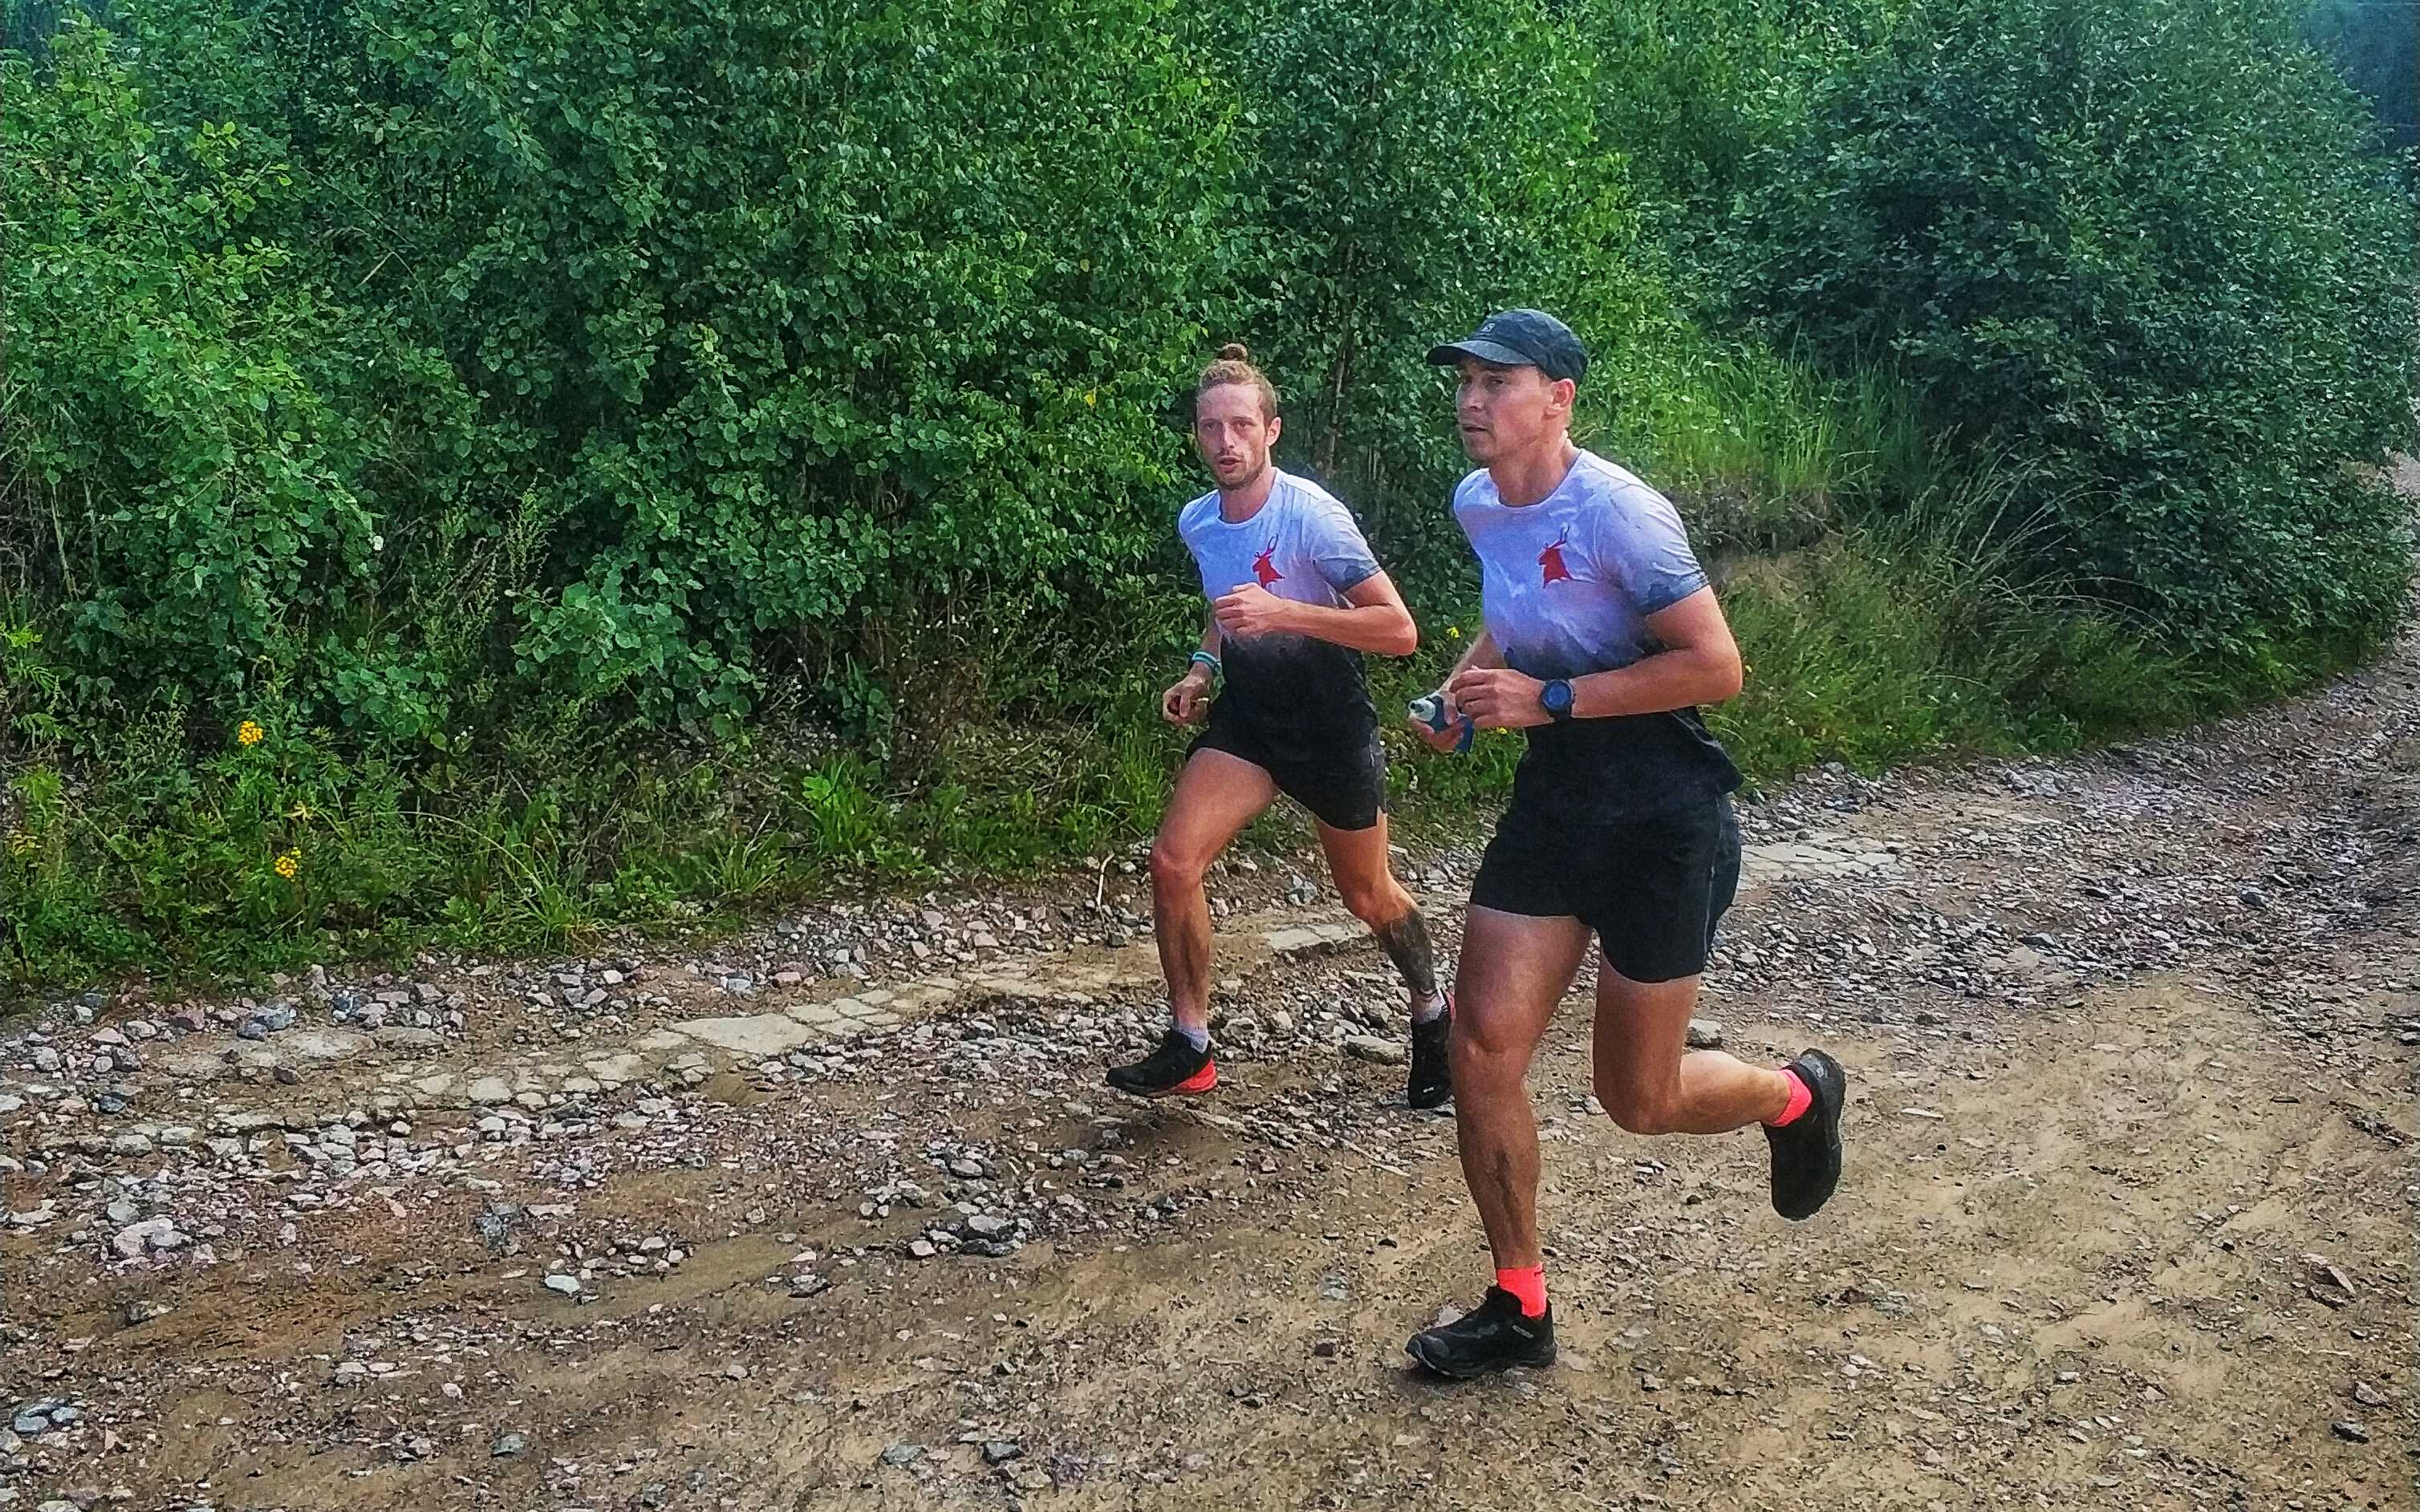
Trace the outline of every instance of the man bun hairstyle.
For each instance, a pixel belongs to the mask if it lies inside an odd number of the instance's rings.
[[[1274,419],[1279,411],[1278,394],[1269,379],[1252,361],[1248,347],[1242,343],[1229,343],[1219,348],[1216,359],[1202,370],[1197,388],[1197,397],[1218,387],[1233,384],[1251,387],[1259,394],[1264,419]]]

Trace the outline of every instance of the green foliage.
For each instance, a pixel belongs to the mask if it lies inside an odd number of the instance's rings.
[[[533,17],[471,3],[438,20],[411,7],[378,16],[369,54],[416,108],[401,148],[371,161],[406,182],[458,177],[451,215],[415,229],[439,242],[456,367],[485,394],[490,423],[541,436],[540,512],[552,522],[560,588],[521,605],[515,671],[593,698],[627,694],[653,717],[693,710],[727,729],[762,681],[756,648],[768,636],[795,636],[823,659],[851,655],[860,624],[1003,581],[1047,609],[1062,581],[1130,571],[1156,542],[1138,493],[1167,488],[1175,450],[1158,417],[1200,342],[1191,317],[1224,138],[1221,109],[1169,46],[1156,6],[990,5],[834,11],[708,0],[664,9],[564,5]],[[995,82],[1010,67],[1056,127],[1002,109]],[[355,142],[382,129],[375,111],[352,116]]]
[[[1797,553],[1756,561],[1724,586],[1724,601],[1749,671],[1742,697],[1710,711],[1710,721],[1754,780],[1770,781],[1825,760],[1869,770],[1947,749],[2059,749],[2129,729],[2174,725],[2229,707],[2229,687],[2198,670],[2192,656],[2157,649],[2109,609],[2028,579],[2024,561],[2048,517],[2023,514],[2038,482],[2018,471],[1989,465],[1928,487],[1894,514],[1870,517]]]
[[[280,247],[245,236],[245,226],[292,195],[292,178],[280,165],[246,160],[231,128],[206,123],[164,132],[147,123],[135,82],[106,32],[80,25],[56,40],[49,80],[38,86],[24,59],[0,56],[0,93],[11,100],[10,131],[0,140],[0,202],[8,205],[10,255],[0,263],[0,302],[8,311],[8,360],[0,378],[0,505],[13,539],[41,543],[46,583],[69,602],[64,642],[81,666],[80,689],[101,694],[168,682],[209,695],[226,691],[287,653],[308,614],[335,601],[366,573],[377,546],[369,512],[348,482],[364,462],[360,441],[306,379],[298,353],[328,339],[331,315]]]
[[[2312,0],[2303,21],[2307,38],[2343,71],[2349,83],[2370,101],[2390,139],[2406,151],[2420,146],[2420,9],[2397,0]]]
[[[256,745],[224,728],[211,753],[190,761],[171,742],[173,716],[129,732],[85,765],[75,785],[52,765],[26,766],[0,797],[1,980],[81,980],[126,969],[213,974],[406,951],[427,942],[486,949],[557,949],[613,928],[685,929],[711,920],[711,911],[768,907],[861,883],[920,880],[966,871],[1014,872],[1133,843],[1151,832],[1181,740],[1134,704],[1109,728],[1031,730],[1017,750],[966,748],[970,770],[911,792],[856,752],[750,746],[647,751],[629,737],[575,746],[576,725],[534,733],[521,748],[479,765],[405,771],[380,760],[347,758],[327,730],[296,727],[289,709],[263,708]]]
[[[62,702],[65,674],[43,651],[43,635],[27,618],[0,608],[0,759],[5,759],[19,741],[54,743],[67,732],[56,715]]]
[[[1854,389],[1868,359],[1900,370],[1940,426],[1993,429],[2047,457],[2071,509],[2061,561],[2132,594],[2200,644],[2363,630],[2394,597],[2393,510],[2335,471],[2400,437],[2412,374],[2408,216],[2359,145],[2349,100],[2262,0],[1870,1],[1815,8],[1791,0],[1516,0],[1179,8],[1163,0],[964,0],[914,11],[769,0],[681,0],[667,8],[151,0],[50,39],[41,8],[13,4],[6,174],[12,359],[0,378],[0,513],[84,710],[263,688],[400,758],[487,740],[551,699],[725,734],[788,685],[870,748],[926,761],[942,709],[1076,710],[1109,695],[1108,666],[987,655],[1021,621],[1092,649],[1160,634],[1170,497],[1191,484],[1173,414],[1213,337],[1250,338],[1292,396],[1289,455],[1354,500],[1399,576],[1426,596],[1467,589],[1458,539],[1435,501],[1460,467],[1425,345],[1514,300],[1563,310],[1599,348],[1599,433],[1707,499],[1715,533],[1750,545],[1802,540],[1924,446],[1845,460],[1802,373],[1695,329],[1673,303],[1745,248],[1745,302]],[[2319,545],[2280,534],[2289,513],[2325,526]]]
[[[1575,0],[1574,19],[1606,62],[1593,92],[1603,137],[1628,156],[1636,174],[1652,188],[1651,208],[1665,234],[1692,248],[1707,239],[1760,148],[1793,134],[1803,118],[1808,90],[1885,36],[1904,0]]]
[[[1882,47],[1822,83],[1805,137],[1764,152],[1737,264],[1740,305],[1834,369],[1881,362],[1903,376],[1936,424],[2038,463],[2052,489],[2054,563],[2153,613],[2164,634],[2257,661],[2273,642],[2374,637],[2400,608],[2411,561],[2402,505],[2347,469],[2411,442],[2420,338],[2414,321],[2412,204],[2384,164],[2359,151],[2365,127],[2350,96],[2266,0],[1922,0]]]
[[[2398,514],[2357,468],[2411,438],[2415,353],[2410,206],[2350,96],[2293,37],[2283,0],[1034,0],[863,6],[808,0],[593,1],[0,0],[0,973],[56,980],[140,965],[215,971],[447,942],[540,949],[613,927],[677,928],[837,887],[1094,858],[1150,832],[1181,743],[1152,705],[1200,622],[1171,514],[1201,484],[1185,439],[1193,375],[1220,341],[1250,341],[1289,399],[1283,455],[1354,503],[1428,631],[1419,657],[1374,669],[1384,708],[1432,682],[1475,619],[1468,555],[1442,503],[1464,463],[1426,347],[1507,302],[1557,308],[1593,347],[1581,433],[1679,498],[1758,670],[1722,728],[1760,780],[1825,759],[1872,764],[1963,746],[2046,748],[2206,713],[2335,667],[2384,624],[2410,566]],[[1519,741],[1449,762],[1404,754],[1394,777],[1408,823],[1457,825],[1504,789]]]
[[[1923,493],[1943,458],[1905,390],[1878,373],[1862,372],[1836,381],[1756,346],[1717,346],[1683,327],[1638,351],[1617,352],[1607,384],[1615,390],[1608,422],[1583,427],[1582,439],[1620,457],[1683,502],[1691,534],[1700,552],[1716,558],[1792,548],[1836,530],[1874,496],[1906,499]]]
[[[22,60],[10,84],[37,103],[9,157],[8,198],[34,210],[10,297],[45,332],[7,378],[15,450],[0,481],[13,508],[66,523],[47,563],[88,662],[215,696],[280,667],[312,705],[380,734],[424,736],[445,729],[443,684],[484,669],[528,691],[628,702],[658,723],[692,717],[727,734],[758,695],[776,648],[834,671],[863,654],[862,626],[992,591],[1044,610],[1139,570],[1156,547],[1181,441],[1164,424],[1168,394],[1189,376],[1226,208],[1228,101],[1176,51],[1160,1],[873,9],[709,0],[664,8],[318,6],[165,0],[140,12],[151,110],[103,31],[72,27],[39,89]],[[1005,109],[1004,76],[1036,106]]]

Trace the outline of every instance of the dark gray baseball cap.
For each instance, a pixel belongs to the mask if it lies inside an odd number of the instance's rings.
[[[1578,381],[1585,374],[1590,359],[1581,340],[1564,322],[1544,312],[1533,309],[1512,309],[1489,316],[1468,339],[1432,347],[1427,358],[1432,364],[1451,365],[1466,357],[1502,366],[1535,365],[1549,378]]]

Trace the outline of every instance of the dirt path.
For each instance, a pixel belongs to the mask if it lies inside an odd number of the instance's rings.
[[[107,1004],[0,1045],[0,1506],[469,1508],[908,1507],[945,1492],[1021,1506],[1776,1508],[1859,1501],[1879,1508],[2415,1507],[2413,1067],[2420,1035],[2420,645],[2396,656],[2319,697],[2193,736],[2074,761],[1805,783],[1745,814],[1760,878],[1732,919],[1706,1012],[1734,1048],[1775,1056],[1823,1042],[1855,1076],[1847,1182],[1816,1222],[1787,1226],[1765,1206],[1761,1139],[1634,1139],[1589,1111],[1582,1017],[1572,1005],[1536,1076],[1563,1365],[1456,1388],[1406,1374],[1401,1341],[1486,1277],[1447,1120],[1399,1109],[1401,1069],[1367,1059],[1401,1035],[1382,959],[1269,870],[1225,875],[1230,1086],[1200,1110],[1136,1107],[1097,1089],[1098,1071],[1157,1014],[1130,875],[1105,865],[1098,898],[991,907],[983,928],[838,918],[775,932],[748,961],[429,971],[370,1014],[340,986],[297,988],[297,1027],[233,1026],[281,1006]],[[843,979],[773,969],[829,928]],[[1440,902],[1466,884],[1470,855],[1419,858]]]

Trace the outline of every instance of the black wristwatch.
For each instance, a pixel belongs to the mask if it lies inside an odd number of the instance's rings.
[[[1544,683],[1540,690],[1538,702],[1553,721],[1563,722],[1572,718],[1575,694],[1569,680],[1558,679]]]

